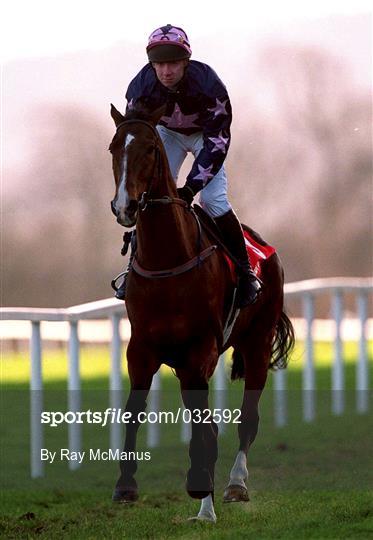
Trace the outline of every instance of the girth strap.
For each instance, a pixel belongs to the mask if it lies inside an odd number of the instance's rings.
[[[183,273],[197,266],[217,250],[217,245],[212,245],[204,250],[197,256],[191,259],[185,263],[176,267],[170,269],[155,271],[147,270],[142,268],[139,264],[136,258],[134,258],[132,266],[133,270],[137,273],[143,277],[150,278],[164,278],[178,275]]]

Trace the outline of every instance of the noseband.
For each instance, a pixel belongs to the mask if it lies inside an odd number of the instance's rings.
[[[178,204],[184,208],[189,209],[188,203],[182,199],[166,196],[156,199],[149,198],[149,195],[153,186],[154,179],[157,172],[157,178],[159,178],[161,174],[161,154],[158,142],[159,136],[158,132],[154,125],[148,121],[141,119],[126,119],[119,124],[116,129],[117,134],[122,126],[129,124],[142,124],[148,127],[156,137],[157,143],[155,148],[156,156],[153,173],[151,179],[148,191],[143,192],[139,201],[139,209],[142,211],[146,210],[148,206]]]

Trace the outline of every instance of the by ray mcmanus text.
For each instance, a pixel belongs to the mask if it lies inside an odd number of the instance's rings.
[[[66,447],[56,451],[52,451],[46,448],[40,448],[40,459],[45,462],[51,464],[58,461],[76,462],[80,464],[84,461],[130,461],[134,460],[139,461],[151,461],[151,455],[150,451],[132,451],[128,452],[117,449],[116,450],[110,449],[104,450],[97,448],[92,448],[85,451],[72,451]]]

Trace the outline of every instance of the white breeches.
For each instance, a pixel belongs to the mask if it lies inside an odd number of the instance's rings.
[[[190,135],[181,134],[168,129],[163,126],[157,126],[158,131],[162,140],[168,159],[171,173],[176,183],[177,182],[180,169],[189,151],[196,157],[203,147],[203,136],[201,132]],[[223,215],[232,209],[227,197],[227,179],[224,164],[219,171],[206,186],[200,191],[200,203],[202,207],[210,217],[215,218]]]

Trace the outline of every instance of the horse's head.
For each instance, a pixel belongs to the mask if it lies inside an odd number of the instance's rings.
[[[136,110],[132,110],[124,116],[111,104],[111,114],[116,126],[116,132],[109,148],[112,155],[113,170],[116,187],[115,195],[111,203],[111,208],[119,223],[126,227],[131,227],[136,224],[138,209],[143,194],[150,192],[160,161],[160,140],[155,127],[164,112],[164,107],[158,109],[152,113]]]

